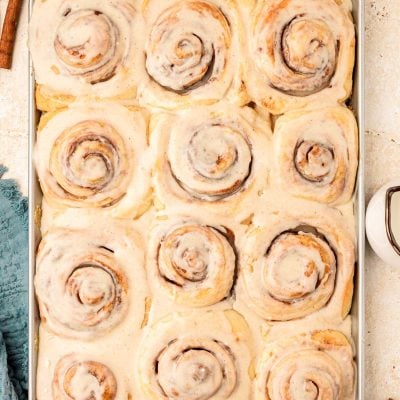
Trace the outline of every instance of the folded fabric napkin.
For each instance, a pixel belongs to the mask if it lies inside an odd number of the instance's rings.
[[[0,165],[0,400],[19,400],[27,398],[28,380],[28,215],[28,208],[27,199],[21,196],[15,181],[1,178],[6,169]]]

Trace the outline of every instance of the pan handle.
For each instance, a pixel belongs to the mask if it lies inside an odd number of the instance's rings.
[[[395,193],[400,191],[400,186],[395,186],[387,189],[385,199],[385,223],[387,236],[389,241],[391,245],[398,255],[400,255],[400,246],[396,240],[392,229],[391,218],[391,210],[392,198]]]

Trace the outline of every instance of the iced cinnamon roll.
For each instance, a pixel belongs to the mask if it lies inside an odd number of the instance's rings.
[[[240,103],[240,98],[245,99],[244,87],[240,80],[241,64],[239,60],[240,50],[239,40],[242,32],[242,28],[238,15],[236,1],[206,0],[198,0],[180,1],[172,0],[160,2],[155,0],[144,1],[143,7],[146,25],[145,64],[148,79],[142,84],[139,95],[140,101],[145,104],[165,108],[171,108],[190,105],[197,103],[210,104],[228,96]]]
[[[136,87],[144,59],[139,44],[141,24],[140,16],[134,6],[134,2],[127,0],[117,0],[101,2],[93,0],[53,0],[53,1],[35,1],[30,28],[30,48],[35,70],[35,78],[38,85],[37,98],[38,108],[45,110],[54,109],[73,101],[74,97],[88,96],[92,98],[134,98],[136,94]]]
[[[258,0],[248,16],[248,32],[249,54],[245,81],[250,94],[275,114],[279,114],[307,106],[319,106],[324,103],[331,104],[344,101],[351,93],[355,46],[354,28],[350,11],[339,2],[334,0],[322,0],[317,2],[312,0]]]
[[[266,345],[258,363],[255,400],[284,400],[317,399],[332,400],[336,399],[345,400],[353,400],[355,392],[355,367],[353,359],[353,353],[351,345],[345,336],[341,332],[330,330],[316,331],[290,338],[286,338]]]
[[[332,107],[309,112],[290,112],[279,118],[276,123],[274,133],[275,179],[280,188],[296,196],[325,203],[340,204],[349,201],[353,193],[358,163],[358,134],[356,121],[352,113],[344,107]]]
[[[198,312],[186,315],[176,314],[168,317],[148,328],[140,348],[138,371],[138,383],[142,392],[146,399],[165,400],[173,399],[180,400],[196,399],[200,400],[217,399],[250,399],[251,387],[251,380],[249,376],[249,368],[251,360],[251,337],[246,323],[239,313],[231,310],[213,312]]]
[[[154,295],[158,294],[160,290],[178,304],[189,306],[203,306],[215,304],[228,296],[232,287],[236,266],[236,259],[234,247],[234,233],[228,228],[217,225],[211,221],[207,222],[201,219],[186,217],[173,217],[155,225],[151,232],[148,247],[148,268]]]
[[[105,103],[81,104],[57,113],[50,117],[45,116],[46,121],[39,130],[35,153],[36,166],[42,190],[48,202],[57,207],[100,208],[106,210],[115,216],[129,216],[136,217],[147,209],[149,198],[149,173],[144,159],[147,146],[146,132],[148,127],[144,113],[138,110],[130,110],[117,104]]]
[[[52,384],[53,400],[89,399],[98,400],[113,400],[117,398],[118,385],[117,380],[112,370],[103,363],[92,360],[88,357],[77,354],[70,354],[60,359],[55,368]]]
[[[252,108],[237,108],[224,103],[217,106],[185,109],[175,114],[161,114],[156,116],[152,122],[151,141],[157,152],[157,159],[153,174],[153,183],[158,206],[162,208],[178,204],[189,204],[219,213],[238,216],[242,213],[250,213],[254,206],[254,201],[268,185],[270,156],[270,123],[259,116]]]
[[[247,236],[240,263],[241,279],[245,303],[259,316],[269,321],[287,321],[307,316],[325,308],[328,313],[331,321],[339,321],[347,315],[351,304],[353,288],[353,278],[355,259],[355,248],[353,236],[346,230],[346,223],[339,211],[313,203],[292,201],[286,198],[281,209],[278,204],[275,209],[255,218]]]
[[[131,323],[133,328],[139,326],[143,318],[145,297],[144,258],[139,240],[134,233],[112,227],[98,225],[96,229],[55,229],[44,236],[38,250],[36,267],[35,286],[42,322],[52,331],[59,335],[86,340],[103,335],[118,326],[125,317],[128,307],[133,307],[139,316]]]

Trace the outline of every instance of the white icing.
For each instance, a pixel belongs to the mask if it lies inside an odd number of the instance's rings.
[[[269,174],[272,163],[270,151],[271,130],[269,122],[263,114],[249,108],[237,108],[225,102],[214,106],[185,109],[175,114],[162,113],[154,115],[152,123],[154,128],[151,133],[150,143],[156,153],[157,160],[153,171],[153,184],[160,207],[170,207],[175,204],[194,204],[201,209],[232,216],[236,219],[246,218],[255,201],[268,186]]]
[[[145,39],[144,49],[146,56],[146,73],[139,89],[138,95],[140,104],[147,106],[155,106],[170,109],[197,104],[210,104],[227,97],[235,103],[243,104],[247,99],[241,81],[240,59],[241,51],[242,25],[235,0],[190,1],[164,0],[161,4],[158,0],[143,1],[143,14],[145,21],[144,35]]]
[[[135,97],[135,89],[142,71],[144,59],[140,43],[141,33],[143,29],[142,19],[131,1],[123,0],[115,0],[104,2],[93,0],[80,1],[76,0],[46,1],[37,0],[34,4],[34,8],[30,26],[30,47],[35,69],[35,78],[38,83],[46,86],[54,95],[63,94],[78,96],[109,98],[122,95],[127,91],[132,91],[131,97]]]
[[[274,182],[282,188],[286,188],[293,195],[330,204],[341,204],[349,201],[353,193],[358,163],[357,159],[358,150],[357,127],[353,114],[348,110],[342,107],[328,107],[307,112],[296,111],[287,113],[277,120],[274,133],[274,153],[275,165],[273,171]]]
[[[54,380],[60,364],[63,380],[73,359],[79,363],[68,386],[74,399],[105,397],[105,386],[89,371],[86,363],[98,363],[110,371],[108,385],[116,384],[115,400],[139,399],[211,400],[243,400],[248,399],[265,400],[270,351],[284,352],[270,385],[274,400],[286,399],[280,392],[283,384],[295,400],[316,399],[318,389],[329,399],[353,400],[354,374],[351,345],[319,351],[307,333],[331,328],[351,337],[351,319],[343,310],[346,287],[353,279],[355,226],[352,196],[357,160],[356,126],[350,112],[336,107],[308,113],[294,112],[274,120],[272,133],[269,111],[259,106],[237,107],[250,100],[241,81],[243,71],[248,91],[274,113],[294,108],[336,103],[348,95],[354,54],[353,27],[348,14],[350,1],[323,0],[309,8],[302,0],[290,0],[278,19],[287,20],[294,13],[305,12],[285,33],[284,52],[290,65],[310,77],[306,90],[317,91],[307,96],[295,96],[265,88],[268,81],[262,71],[270,70],[263,56],[253,57],[257,41],[275,31],[272,23],[265,27],[254,19],[279,0],[242,2],[213,0],[201,11],[195,9],[196,2],[111,0],[100,4],[95,0],[36,1],[31,28],[31,45],[38,83],[46,86],[54,94],[70,94],[80,97],[70,108],[51,117],[39,134],[35,158],[44,194],[41,231],[44,236],[36,283],[42,311],[36,396],[41,399],[55,398]],[[121,139],[113,146],[101,142],[102,155],[92,151],[92,141],[84,140],[70,159],[70,171],[65,174],[75,184],[83,183],[85,196],[94,184],[107,182],[111,163],[120,179],[108,194],[124,193],[119,201],[104,207],[101,191],[94,195],[96,208],[84,202],[64,201],[61,191],[48,183],[50,155],[62,132],[93,118],[113,127]],[[88,312],[104,308],[117,295],[113,277],[102,269],[91,271],[87,280],[74,275],[73,296],[63,291],[64,280],[57,280],[58,261],[67,266],[100,242],[116,251],[112,256],[128,282],[128,290],[120,296],[121,304],[95,329],[84,324]],[[318,180],[304,185],[289,177],[293,175],[293,158],[286,164],[280,158],[300,137],[304,143],[295,159],[307,176]],[[140,86],[137,100],[153,114],[148,122],[145,110],[129,110],[116,103],[85,103],[87,99],[111,98],[132,91],[125,104],[135,103],[135,86]],[[208,70],[212,45],[217,52],[214,64],[215,79],[202,86]],[[296,312],[284,311],[276,304],[295,296]],[[190,229],[163,249],[168,236],[189,225]],[[277,235],[301,227],[292,239],[272,242]],[[257,277],[249,280],[245,277],[252,256]],[[343,161],[347,172],[344,182],[336,179],[336,173]],[[301,299],[314,296],[318,299],[304,312]],[[293,197],[305,197],[336,205],[336,209]],[[92,73],[90,63],[97,58],[106,62]],[[329,88],[321,74],[322,70],[333,73]],[[305,230],[304,225],[313,225],[326,239]],[[114,161],[116,153],[122,154],[126,169]],[[150,185],[154,189],[152,206],[147,209]],[[271,320],[260,309],[283,316]],[[113,72],[104,82],[89,82]],[[175,66],[167,73],[162,69],[171,61]],[[321,145],[310,153],[309,141]],[[305,246],[300,240],[312,238],[313,245]],[[340,40],[340,52],[335,55],[335,40]],[[259,295],[268,287],[267,302]],[[164,110],[190,106],[172,113]],[[46,257],[58,251],[60,259]],[[335,71],[331,71],[334,56],[337,60]],[[320,38],[323,45],[317,45],[313,37]],[[67,50],[77,46],[78,53]]]
[[[349,11],[336,0],[321,0],[316,3],[299,0],[282,1],[278,0],[267,1],[256,0],[248,2],[243,8],[248,40],[246,59],[251,61],[245,64],[245,82],[250,95],[262,103],[274,114],[281,114],[290,110],[302,108],[320,107],[321,105],[342,102],[350,95],[355,41],[354,27]]]
[[[42,189],[48,201],[57,207],[92,207],[103,208],[100,212],[123,217],[136,217],[146,210],[147,197],[149,193],[149,169],[146,133],[147,129],[146,114],[142,111],[134,109],[130,110],[115,103],[77,103],[73,107],[58,113],[50,119],[39,133],[35,150],[35,162]]]

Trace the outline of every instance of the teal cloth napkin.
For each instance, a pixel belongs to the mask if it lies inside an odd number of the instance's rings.
[[[1,178],[6,169],[0,165],[0,400],[19,400],[27,398],[28,384],[28,215],[28,208],[27,199],[22,197],[15,181]]]

